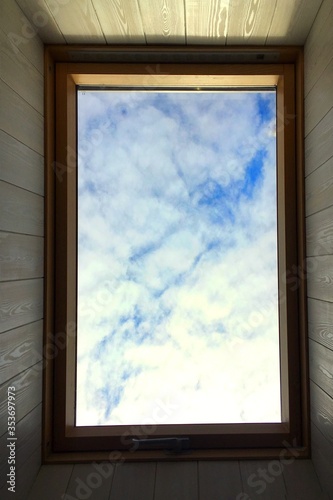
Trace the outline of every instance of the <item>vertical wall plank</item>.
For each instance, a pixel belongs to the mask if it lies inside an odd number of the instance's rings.
[[[243,490],[251,499],[274,500],[280,500],[286,498],[286,492],[283,477],[283,471],[284,465],[279,460],[263,461],[251,461],[245,460],[240,462],[240,468],[243,486]]]
[[[154,500],[198,500],[198,493],[197,462],[157,462],[156,478],[155,493]]]
[[[117,464],[111,490],[110,500],[117,500],[123,497],[127,500],[153,500],[154,496],[155,479],[156,471],[156,463],[153,462],[149,463],[131,463]]]
[[[32,192],[43,196],[44,192],[44,172],[43,157],[11,136],[0,130],[0,149],[1,153],[0,174],[0,179],[9,183],[25,189]]]
[[[40,320],[43,316],[43,279],[35,279],[33,280],[28,280],[0,283],[0,316],[1,320],[0,327],[0,331],[5,331],[13,329],[28,323]]]
[[[243,490],[239,462],[240,461],[199,461],[198,466],[199,464],[199,499],[220,500],[223,498],[229,499],[236,499],[240,495]]]
[[[60,500],[65,493],[72,474],[73,468],[74,467],[71,463],[70,465],[46,465],[42,466],[36,480],[33,485],[27,498],[27,500],[47,499],[48,500]]]
[[[284,467],[283,473],[285,481],[287,494],[287,499],[300,500],[311,500],[316,499],[320,500],[324,498],[322,489],[321,488],[312,463],[311,460],[295,460],[292,464]]]
[[[113,465],[110,463],[106,463],[100,464],[95,463],[91,464],[75,464],[72,473],[66,492],[69,498],[88,498],[92,500],[108,500],[110,492],[113,477],[114,469]]]
[[[44,270],[43,267],[43,250],[44,240],[40,237],[9,233],[0,233],[0,281],[16,280],[43,277]]]

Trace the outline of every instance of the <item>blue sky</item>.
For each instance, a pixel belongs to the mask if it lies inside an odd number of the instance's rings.
[[[277,294],[275,92],[125,92],[79,92],[79,208],[78,231],[79,259],[77,425],[98,425],[154,423],[265,422],[280,421],[278,317]],[[156,422],[157,410],[162,405],[171,409]]]

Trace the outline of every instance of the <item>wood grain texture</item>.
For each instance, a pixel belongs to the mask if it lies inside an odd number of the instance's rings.
[[[309,337],[313,340],[332,350],[333,350],[333,303],[314,299],[308,299],[308,327]]]
[[[43,323],[41,320],[36,322],[28,324],[1,334],[0,339],[0,379],[2,384],[28,368],[42,360],[43,354]]]
[[[268,33],[267,42],[265,43],[272,45],[303,45],[305,42],[310,29],[323,0],[313,0],[309,3],[308,0],[296,0],[292,1],[288,0],[278,0],[275,5],[275,9],[271,25]]]
[[[44,192],[44,172],[43,157],[9,135],[0,130],[0,149],[1,153],[0,174],[0,179],[37,194],[43,196]]]
[[[27,461],[17,472],[15,494],[8,491],[7,486],[9,485],[4,486],[0,491],[0,498],[3,500],[11,500],[15,497],[15,500],[27,500],[27,497],[31,489],[33,484],[37,477],[41,464],[41,449],[39,446],[32,454]],[[37,496],[35,500],[37,500]]]
[[[43,316],[43,279],[34,279],[29,280],[1,283],[0,286],[0,320],[1,318],[0,329],[1,332],[16,328],[25,324],[34,322],[40,320]]]
[[[326,162],[307,177],[305,183],[306,213],[307,216],[320,211],[333,205],[333,157]]]
[[[309,340],[309,351],[310,375],[310,379],[314,382],[320,387],[333,399],[333,351],[332,351],[325,347],[312,340]]]
[[[0,386],[0,437],[7,433],[8,421],[7,398],[7,393],[8,387],[15,387],[16,425],[30,412],[42,402],[42,376],[43,364],[42,361],[19,374]]]
[[[43,114],[44,103],[43,100],[43,76],[21,52],[15,52],[7,36],[0,29],[0,47],[1,69],[1,79],[32,106],[36,110],[41,114]]]
[[[42,75],[44,71],[44,53],[43,44],[36,32],[15,1],[9,0],[2,0],[0,4],[0,29],[8,36],[15,54],[20,52],[25,55],[30,62],[36,67]]]
[[[62,2],[55,1],[50,3],[50,8],[47,4],[45,0],[16,0],[18,4],[37,33],[44,43],[53,44],[62,44],[66,42],[59,28],[54,19],[53,14],[57,13],[61,7]]]
[[[328,208],[310,216],[306,220],[307,256],[313,256],[333,254],[333,206]]]
[[[333,300],[333,255],[329,255],[324,257],[309,257],[307,260],[307,268],[308,278],[307,283],[308,293],[308,297],[329,301],[329,302]]]
[[[43,277],[44,272],[43,251],[44,241],[42,237],[30,236],[11,233],[0,233],[0,281],[16,280]]]
[[[333,108],[328,112],[325,116],[311,132],[306,138],[305,143],[305,172],[307,176],[319,167],[333,157]]]
[[[296,460],[288,465],[286,464],[283,470],[283,474],[286,487],[287,499],[298,500],[306,500],[323,499],[323,492],[319,482],[312,463],[311,460]]]
[[[268,32],[273,16],[275,8],[275,2],[270,0],[249,0],[245,1],[239,0],[232,0],[230,7],[230,14],[227,35],[227,45],[238,44],[255,44],[264,45],[266,42]]]
[[[93,464],[76,464],[73,469],[66,493],[71,498],[77,498],[88,497],[92,500],[109,500],[114,468],[110,463],[105,463],[99,464],[95,463]],[[127,499],[126,495],[123,492],[123,497]]]
[[[304,87],[305,95],[307,95],[317,81],[320,79],[323,72],[333,57],[333,32],[332,28],[333,8],[332,0],[324,0],[319,11],[305,44],[304,53],[305,62],[304,75],[305,76]]]
[[[28,500],[46,499],[49,500],[60,500],[65,493],[67,488],[73,471],[74,465],[70,464],[71,465],[42,465],[35,482],[26,498]]]
[[[240,468],[244,493],[248,495],[251,499],[274,500],[280,500],[285,498],[286,492],[283,477],[283,465],[279,460],[265,461],[246,461],[240,461]]]
[[[325,493],[321,496],[326,500],[331,500],[333,497],[333,483],[332,479],[333,461],[333,448],[327,440],[321,433],[313,423],[311,430],[312,438],[312,461],[316,472]]]
[[[44,0],[45,3],[49,8],[63,36],[67,43],[105,43],[105,39],[103,35],[101,27],[91,0],[72,0],[59,2],[59,9],[54,10],[52,7],[54,0]]]
[[[18,140],[38,153],[43,154],[43,118],[44,117],[0,79],[1,110],[0,108],[0,129]]]
[[[21,233],[39,236],[43,236],[44,228],[44,220],[43,216],[44,206],[44,202],[43,197],[30,192],[7,183],[0,181],[0,211],[1,215],[0,224],[0,230],[4,231]]]
[[[38,405],[19,422],[16,427],[16,435],[17,439],[16,448],[16,466],[18,470],[26,463],[36,450],[40,448],[41,442],[41,405]],[[6,480],[7,466],[7,451],[6,444],[8,443],[6,434],[0,438],[0,489],[4,486]]]
[[[120,43],[128,43],[132,44],[136,43],[141,44],[146,42],[141,19],[141,16],[138,4],[136,1],[130,3],[125,0],[115,0],[112,2],[106,2],[103,0],[92,0],[93,4],[105,37],[106,41],[111,44]]]
[[[197,467],[197,462],[159,462],[157,464],[155,490],[154,500],[170,500],[171,498],[174,500],[198,500]]]
[[[220,500],[224,498],[236,499],[237,497],[243,490],[240,471],[239,461],[220,461],[216,462],[208,461],[199,461],[198,466],[199,495],[199,499]]]
[[[311,402],[311,419],[313,422],[330,443],[333,447],[333,400],[322,389],[312,382],[311,382],[310,386]]]
[[[215,44],[224,45],[226,41],[230,11],[231,0],[185,0],[186,24],[186,42],[189,44]]]
[[[184,7],[183,0],[138,0],[145,35],[147,43],[153,44],[172,43],[185,44],[185,30]]]
[[[307,136],[324,117],[329,112],[333,105],[333,59],[332,59],[322,74],[321,78],[316,83],[309,92],[305,100],[305,136]]]
[[[127,463],[116,465],[115,474],[113,480],[110,500],[117,500],[122,497],[128,500],[154,500],[154,492],[156,468],[156,463],[152,462],[150,463]]]

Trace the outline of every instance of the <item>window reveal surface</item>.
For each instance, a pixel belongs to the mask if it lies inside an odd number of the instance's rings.
[[[76,425],[92,425],[203,423],[238,423],[281,422],[277,260],[276,166],[276,95],[274,89],[250,91],[78,91],[78,308]]]

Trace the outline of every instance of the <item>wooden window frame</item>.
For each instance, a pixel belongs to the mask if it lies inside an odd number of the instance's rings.
[[[43,459],[47,463],[59,462],[113,459],[140,460],[181,460],[223,458],[271,458],[291,455],[302,457],[309,457],[308,357],[307,353],[304,221],[303,152],[303,56],[301,48],[236,48],[218,49],[194,47],[190,49],[161,47],[151,48],[135,47],[49,46],[45,52],[46,81],[45,88],[46,123],[45,127],[46,199],[45,290]],[[280,329],[280,348],[282,424],[213,424],[159,425],[149,437],[187,436],[191,441],[190,453],[169,456],[162,450],[136,451],[131,437],[145,437],[148,430],[141,426],[112,426],[112,436],[108,426],[75,427],[76,315],[76,261],[77,257],[76,228],[76,151],[77,145],[76,122],[76,90],[78,85],[135,86],[264,86],[277,85],[278,252],[279,256]],[[138,53],[145,62],[132,63],[133,53]],[[191,55],[191,63],[179,64],[182,59]]]

